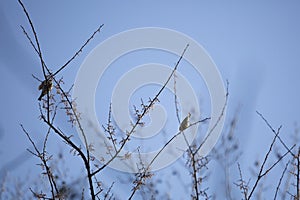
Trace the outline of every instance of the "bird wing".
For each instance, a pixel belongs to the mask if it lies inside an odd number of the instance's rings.
[[[43,82],[39,85],[38,90],[42,90],[43,88],[44,82]]]

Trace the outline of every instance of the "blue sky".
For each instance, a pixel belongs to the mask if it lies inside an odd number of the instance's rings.
[[[283,125],[282,133],[292,145],[289,134],[295,129],[295,123],[299,122],[300,100],[299,89],[300,81],[299,77],[300,73],[299,61],[300,43],[299,11],[300,5],[299,1],[253,1],[249,2],[235,1],[189,1],[184,3],[179,1],[117,1],[109,3],[102,1],[77,2],[76,1],[24,1],[32,18],[38,34],[46,63],[54,71],[73,55],[73,54],[100,24],[105,24],[101,32],[96,37],[72,64],[62,72],[67,87],[73,83],[80,65],[89,52],[102,41],[115,34],[129,29],[152,26],[173,29],[191,37],[201,44],[208,52],[216,64],[224,80],[228,80],[230,84],[229,89],[230,95],[227,115],[228,119],[234,115],[236,109],[240,108],[238,128],[236,133],[242,147],[243,155],[240,162],[245,166],[251,165],[255,159],[262,159],[273,136],[254,111],[259,110],[269,121],[275,127]],[[19,126],[20,122],[39,140],[46,127],[38,121],[38,82],[31,77],[31,73],[42,78],[42,74],[37,56],[19,27],[23,25],[29,32],[29,27],[24,14],[17,1],[5,0],[0,2],[0,77],[1,92],[0,105],[2,113],[0,117],[0,171],[1,176],[9,163],[11,175],[22,176],[26,170],[32,171],[31,165],[34,165],[37,161],[24,152],[30,146]],[[63,144],[56,145],[54,137],[50,148],[63,149]],[[24,162],[10,163],[16,158],[24,158]],[[169,60],[171,64],[177,60]]]

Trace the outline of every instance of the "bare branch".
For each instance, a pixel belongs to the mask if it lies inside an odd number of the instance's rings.
[[[177,119],[179,124],[180,124],[179,109],[178,104],[179,104],[177,95],[177,91],[176,82],[177,84],[176,80],[177,76],[175,71],[173,76],[174,82],[174,88],[173,86],[174,90],[174,101],[176,112]]]
[[[54,73],[53,72],[53,76],[55,76],[57,74],[63,69],[72,61],[80,54],[78,53],[81,53],[83,49],[94,37],[99,31],[100,33],[101,28],[105,25],[103,24],[99,26],[97,30],[93,32],[93,33],[87,40],[74,55],[60,68]]]
[[[38,53],[40,60],[45,80],[46,78],[46,74],[44,66],[44,62],[41,50],[40,45],[37,34],[34,27],[33,23],[24,5],[21,0],[18,0],[19,3],[23,9],[24,12],[30,25],[32,31],[34,35],[35,41],[37,46],[37,50],[35,47],[35,49]],[[31,40],[30,40],[32,45],[34,46]],[[24,28],[23,30],[25,30]]]

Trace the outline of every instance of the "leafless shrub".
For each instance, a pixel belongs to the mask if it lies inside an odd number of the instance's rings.
[[[62,72],[83,50],[101,29],[103,25],[99,26],[72,57],[54,72],[45,63],[36,30],[28,12],[22,1],[18,0],[29,23],[33,39],[22,25],[21,28],[39,58],[43,76],[41,80],[33,75],[40,83],[41,95],[39,99],[40,121],[46,125],[47,130],[44,134],[43,144],[41,149],[25,127],[21,125],[22,130],[34,149],[27,150],[40,161],[41,175],[47,179],[47,188],[43,190],[38,187],[30,187],[29,191],[35,199],[85,199],[88,195],[88,199],[114,199],[118,198],[113,192],[115,181],[106,186],[99,176],[113,160],[117,158],[128,142],[138,126],[144,126],[143,119],[158,101],[167,84],[174,78],[174,104],[179,125],[181,125],[176,87],[176,71],[189,45],[187,44],[164,84],[155,95],[146,101],[142,99],[140,106],[134,106],[135,121],[132,122],[132,126],[121,139],[117,137],[117,129],[112,118],[111,103],[109,109],[107,123],[102,126],[108,139],[112,145],[107,145],[107,151],[111,158],[100,164],[91,154],[94,150],[93,144],[88,144],[85,131],[80,123],[81,117],[76,108],[76,100],[72,99],[70,93],[73,87],[65,89],[63,77],[59,77]],[[300,195],[300,146],[294,145],[290,147],[280,137],[281,125],[276,131],[268,122],[261,113],[257,113],[270,129],[274,136],[261,164],[257,162],[257,170],[254,179],[245,179],[240,163],[237,167],[239,179],[234,181],[230,179],[229,169],[238,161],[240,153],[238,141],[234,133],[238,119],[237,114],[230,122],[229,130],[222,136],[219,147],[214,149],[213,155],[207,156],[199,156],[199,151],[221,119],[224,115],[229,95],[227,82],[226,100],[217,122],[200,143],[196,142],[190,144],[186,141],[188,148],[184,154],[185,166],[189,173],[190,183],[190,193],[186,195],[192,199],[213,199],[217,197],[208,185],[210,171],[209,164],[212,159],[217,160],[224,170],[226,199],[234,199],[231,190],[234,185],[240,190],[243,199],[253,199],[259,185],[263,180],[279,163],[283,163],[283,168],[274,191],[274,200],[279,196],[292,199],[299,199]],[[139,170],[130,181],[132,189],[127,198],[132,199],[139,193],[145,199],[157,199],[164,195],[164,198],[170,198],[167,194],[160,194],[160,189],[156,187],[161,180],[155,177],[156,173],[151,171],[151,166],[164,149],[177,137],[182,134],[185,138],[184,130],[197,124],[201,125],[211,119],[207,117],[187,124],[175,134],[171,136],[150,162],[146,164],[141,158],[137,165]],[[88,183],[89,191],[87,195],[84,186],[75,192],[73,186],[78,181],[68,182],[60,175],[60,171],[53,166],[54,156],[47,149],[49,135],[55,135],[70,148],[70,152],[82,161],[85,172],[85,179]],[[63,112],[67,118],[66,122],[73,126],[77,125],[84,140],[84,146],[78,145],[73,139],[73,133],[62,130],[56,122],[58,112]],[[6,180],[1,182],[0,198],[19,197],[23,195],[24,190],[16,187],[15,191],[11,193],[9,197],[7,195]],[[274,146],[278,143],[284,149],[285,153],[281,154]],[[275,152],[278,160],[270,161],[270,154]],[[131,155],[127,153],[123,159],[128,159]],[[179,171],[174,170],[174,176],[178,175]]]

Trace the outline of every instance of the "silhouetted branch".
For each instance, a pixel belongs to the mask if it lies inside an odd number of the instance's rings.
[[[54,73],[53,74],[52,76],[55,76],[57,74],[63,69],[73,60],[78,56],[81,51],[82,53],[83,48],[91,41],[98,32],[100,32],[101,28],[105,25],[103,24],[99,26],[97,30],[93,32],[93,33],[87,40],[74,55],[60,68]]]
[[[177,95],[177,91],[176,82],[177,84],[176,80],[177,76],[175,71],[173,76],[174,82],[174,88],[173,86],[174,90],[174,103],[176,112],[176,116],[179,124],[180,124],[179,109],[178,104],[179,104]]]
[[[37,47],[36,51],[37,51],[39,56],[42,68],[43,73],[44,75],[45,80],[46,78],[46,73],[44,67],[44,63],[42,54],[41,50],[40,45],[37,34],[34,27],[33,23],[24,5],[21,0],[18,0],[19,3],[23,9],[24,12],[30,25],[32,31],[34,35],[35,40]],[[32,44],[33,44],[31,40],[30,39],[31,43]],[[25,31],[25,29],[22,30]],[[26,35],[28,36],[27,33]]]

